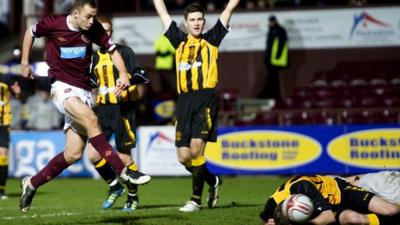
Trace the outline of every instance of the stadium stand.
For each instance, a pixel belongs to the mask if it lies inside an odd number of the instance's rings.
[[[317,72],[307,86],[296,86],[293,91],[292,95],[279,99],[271,111],[260,111],[255,113],[253,117],[237,118],[234,123],[236,125],[284,125],[307,124],[323,124],[327,125],[340,124],[370,124],[399,123],[400,100],[399,96],[400,92],[400,70],[396,65],[400,62],[391,60],[376,60],[378,61],[356,62],[340,62],[333,70],[322,72]]]

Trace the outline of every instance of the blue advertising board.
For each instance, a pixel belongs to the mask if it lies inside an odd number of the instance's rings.
[[[206,149],[207,165],[209,169],[218,174],[234,175],[241,174],[285,174],[289,175],[298,174],[350,174],[363,173],[389,169],[400,169],[400,125],[377,126],[365,125],[333,126],[304,125],[287,127],[269,126],[231,127],[219,129],[218,141],[214,143],[208,143]]]
[[[9,155],[9,175],[12,177],[21,177],[35,174],[41,169],[56,155],[63,151],[65,140],[65,136],[62,131],[47,131],[43,132],[39,131],[11,131],[11,139]],[[96,171],[85,153],[83,159],[70,166],[59,175],[62,177],[86,177],[91,176],[95,177],[98,176]]]
[[[335,126],[303,125],[301,126],[264,126],[228,127],[219,129],[218,141],[214,143],[208,143],[205,154],[208,168],[217,174],[226,175],[239,175],[244,174],[253,175],[276,174],[288,175],[303,174],[355,174],[371,172],[389,169],[400,170],[400,125],[387,125],[377,126],[367,125]],[[63,150],[65,140],[62,131],[41,132],[37,131],[12,131],[9,158],[9,175],[13,177],[19,177],[36,174],[43,167],[57,154]],[[85,177],[90,176],[99,177],[85,153],[83,159],[72,165],[60,175],[64,177]],[[139,137],[138,149],[135,153],[135,159],[143,159],[138,161],[139,169],[148,167],[145,155],[141,155],[148,148],[148,143],[141,144]],[[157,141],[157,149],[171,149],[170,140],[166,147],[164,142]],[[157,162],[157,154],[150,158],[151,163],[159,164],[163,162],[162,156]],[[174,138],[174,129],[170,128],[168,132],[168,137]],[[146,132],[139,130],[138,136],[146,136]],[[168,151],[175,160],[175,151]],[[165,174],[171,175],[168,170]]]

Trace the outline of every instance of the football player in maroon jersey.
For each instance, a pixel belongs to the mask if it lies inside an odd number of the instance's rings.
[[[23,77],[32,78],[32,69],[29,64],[30,51],[35,38],[47,37],[46,54],[46,61],[49,66],[48,74],[51,84],[51,97],[58,110],[65,115],[65,122],[64,129],[66,136],[66,141],[64,151],[57,155],[40,171],[35,176],[23,178],[21,183],[22,191],[20,202],[20,209],[23,213],[28,211],[37,188],[54,178],[70,165],[81,159],[87,140],[113,168],[121,180],[126,183],[139,184],[147,183],[150,179],[146,178],[126,167],[103,135],[96,116],[92,109],[92,98],[89,77],[92,52],[92,43],[95,43],[109,51],[115,66],[119,70],[119,75],[114,92],[118,97],[130,84],[126,68],[123,60],[114,43],[102,26],[95,18],[97,11],[95,0],[76,0],[70,15],[55,16],[51,15],[26,30],[23,43],[21,63]]]

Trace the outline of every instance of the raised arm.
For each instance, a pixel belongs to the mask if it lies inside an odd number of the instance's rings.
[[[229,1],[226,7],[223,12],[222,12],[220,16],[220,20],[225,27],[228,27],[230,19],[234,10],[237,6],[239,4],[240,0],[229,0]]]
[[[22,45],[21,64],[21,72],[23,77],[33,79],[32,69],[29,63],[30,52],[34,41],[34,38],[31,33],[31,29],[29,28],[28,28],[25,33]]]
[[[172,19],[170,15],[169,15],[165,5],[164,0],[153,0],[155,8],[162,22],[165,29],[167,30],[172,22]]]

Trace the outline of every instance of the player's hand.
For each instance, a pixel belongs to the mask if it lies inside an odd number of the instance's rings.
[[[120,76],[117,80],[116,83],[116,87],[114,91],[114,93],[116,96],[120,96],[121,95],[123,90],[124,90],[130,86],[130,81],[129,83],[128,75],[126,74],[122,75],[121,73]]]
[[[34,79],[33,74],[32,67],[28,64],[21,64],[21,73],[24,78],[33,79]]]

